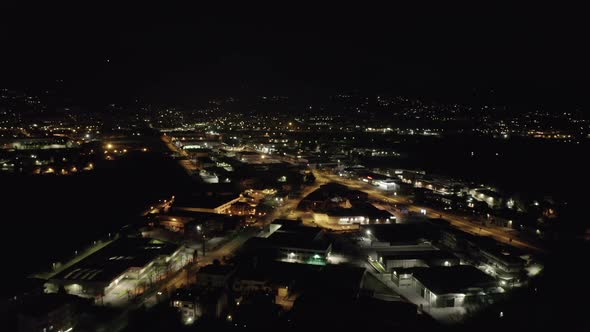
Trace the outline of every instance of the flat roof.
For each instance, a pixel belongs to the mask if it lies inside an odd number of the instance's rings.
[[[178,245],[149,238],[122,238],[116,240],[53,277],[50,279],[84,282],[94,282],[109,283],[115,278],[131,267],[143,267],[156,258],[160,256],[165,256],[173,254],[179,247]]]
[[[276,235],[277,237],[282,235],[286,236],[289,235],[297,237],[302,241],[312,241],[320,237],[323,233],[323,229],[319,227],[313,227],[305,226],[298,224],[291,224],[287,223],[281,225],[274,233],[269,236],[269,239]]]
[[[305,285],[314,289],[331,289],[340,291],[349,289],[359,288],[361,282],[365,274],[365,269],[360,267],[341,264],[335,265],[328,264],[324,266],[307,264],[282,262],[278,261],[265,261],[255,265],[244,265],[240,266],[236,274],[237,279],[265,281],[271,283],[287,285],[297,283],[301,286]]]
[[[252,280],[265,281],[278,284],[289,284],[295,282],[303,282],[307,280],[311,280],[321,268],[321,266],[317,265],[281,262],[277,261],[266,261],[260,263],[255,266],[251,265],[244,265],[240,266],[236,274],[236,279]]]
[[[364,202],[362,203],[354,203],[351,208],[336,208],[330,209],[325,213],[330,216],[365,216],[371,219],[374,218],[383,218],[387,219],[393,215],[387,211],[379,209],[369,203]]]
[[[417,222],[418,223],[398,224],[389,224],[367,225],[361,225],[362,232],[370,230],[372,235],[379,241],[394,243],[415,243],[423,239],[427,239],[431,236],[430,232],[434,231],[434,225],[425,222],[421,223]]]
[[[525,264],[525,260],[519,257],[518,253],[513,249],[507,246],[503,245],[497,243],[487,243],[480,246],[480,250],[485,252],[490,255],[495,257],[498,259],[510,264]]]
[[[322,228],[299,226],[283,226],[270,235],[267,239],[268,243],[277,248],[295,248],[317,250],[327,250],[331,243],[320,238],[322,233]]]
[[[322,185],[317,189],[306,196],[303,200],[309,200],[313,201],[320,200],[324,200],[338,196],[361,195],[367,194],[361,191],[351,189],[348,187],[337,183],[331,182],[326,184]]]
[[[414,278],[418,280],[429,290],[436,294],[463,293],[471,288],[489,288],[497,285],[496,280],[480,270],[470,265],[456,265],[458,266],[444,267],[416,268],[413,273]]]
[[[377,254],[385,260],[390,260],[413,259],[458,259],[453,253],[443,250],[424,250],[422,251],[406,251],[390,252],[392,251],[383,252],[383,256],[381,251],[377,251]]]
[[[325,251],[329,249],[331,243],[322,237],[323,231],[320,227],[310,227],[287,223],[280,225],[280,227],[266,238],[256,237],[247,240],[244,247],[251,250],[266,249],[275,249],[297,250],[297,249],[308,250]]]

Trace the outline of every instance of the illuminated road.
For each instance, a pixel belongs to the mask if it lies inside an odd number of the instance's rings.
[[[229,257],[249,239],[255,236],[259,233],[259,230],[255,228],[247,228],[242,230],[236,235],[231,239],[217,248],[213,250],[206,252],[205,256],[199,258],[199,266],[210,264],[216,259],[221,260],[225,257]]]
[[[172,277],[156,290],[165,293],[168,291],[186,286],[188,283],[192,283],[195,281],[194,276],[198,268],[212,263],[216,260],[222,261],[224,257],[229,257],[249,239],[259,233],[258,229],[248,228],[241,231],[228,241],[216,249],[206,252],[203,257],[201,250],[197,259],[197,263],[192,263],[180,272]],[[194,245],[192,249],[200,249],[201,245]],[[190,276],[191,277],[187,277],[187,269]]]
[[[297,206],[302,199],[312,192],[318,189],[319,187],[328,182],[325,180],[320,180],[316,179],[315,183],[305,188],[302,193],[301,198],[293,199],[288,199],[286,203],[276,208],[266,216],[265,220],[268,222],[272,222],[274,220],[278,218],[282,218],[295,219],[301,215],[301,211],[296,211]]]
[[[342,184],[355,189],[361,190],[369,194],[371,198],[380,200],[387,203],[399,203],[408,205],[408,210],[419,214],[421,209],[426,209],[427,215],[441,217],[448,221],[456,228],[469,233],[477,235],[488,236],[506,244],[522,249],[532,250],[543,253],[543,249],[519,239],[514,238],[515,234],[512,234],[500,229],[483,225],[475,224],[466,219],[468,217],[442,211],[427,207],[416,205],[411,205],[406,198],[397,196],[392,197],[386,194],[382,191],[368,184],[363,183],[357,180],[347,179],[334,175],[319,171],[314,171],[315,178],[324,182],[334,182]]]
[[[172,139],[166,135],[162,135],[161,138],[164,143],[165,143],[169,150],[183,157],[188,159],[179,159],[178,161],[180,165],[188,174],[188,175],[192,176],[194,172],[198,170],[198,168],[193,160],[190,159],[186,151],[177,147],[177,146],[172,143]]]
[[[170,293],[174,290],[195,282],[195,277],[199,267],[210,264],[216,259],[220,260],[225,256],[230,256],[248,239],[258,234],[258,230],[254,229],[245,229],[239,233],[234,237],[218,248],[209,252],[203,257],[199,256],[196,264],[192,263],[174,274],[165,281],[159,287],[151,289],[142,295],[135,301],[128,303],[119,316],[112,320],[108,329],[110,331],[122,331],[127,325],[127,317],[130,312],[143,306],[149,307],[153,306],[159,302],[168,301]]]
[[[155,214],[160,213],[160,211],[169,209],[172,205],[174,201],[174,197],[173,195],[171,199],[161,200],[157,203],[153,204],[142,213],[142,216],[146,216],[149,214]]]

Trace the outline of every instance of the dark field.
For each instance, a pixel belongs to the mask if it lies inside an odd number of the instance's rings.
[[[135,154],[120,160],[99,162],[94,172],[70,176],[0,176],[0,205],[3,211],[3,238],[0,242],[4,271],[11,271],[4,276],[17,281],[27,274],[48,268],[54,262],[71,256],[75,250],[79,250],[89,245],[96,239],[118,230],[123,226],[137,219],[138,215],[151,203],[166,198],[190,187],[192,183],[190,179],[175,161],[162,154],[162,150],[158,139],[150,139],[147,144],[151,147],[151,152]],[[11,285],[7,282],[3,285]]]

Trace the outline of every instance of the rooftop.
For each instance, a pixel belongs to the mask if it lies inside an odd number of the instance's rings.
[[[330,209],[326,214],[333,216],[363,216],[367,217],[371,219],[386,219],[393,216],[392,214],[385,210],[382,210],[377,208],[371,204],[366,202],[355,202],[351,208],[340,208]]]
[[[238,270],[235,277],[239,279],[265,281],[281,285],[289,285],[295,282],[302,283],[306,282],[308,280],[312,280],[321,267],[318,265],[291,263],[275,261],[264,261],[266,262],[255,265],[242,265]]]
[[[352,198],[359,197],[366,195],[364,192],[357,190],[352,190],[346,186],[336,183],[331,182],[327,184],[322,185],[316,190],[306,196],[303,200],[319,201],[341,196],[352,197]]]
[[[411,223],[407,224],[392,224],[370,225],[361,225],[361,231],[364,235],[365,231],[370,230],[371,234],[379,241],[400,244],[414,244],[422,242],[429,238],[431,234],[434,230],[433,225],[426,223]]]
[[[323,232],[321,228],[312,227],[283,225],[283,226],[273,233],[266,239],[268,243],[275,247],[290,248],[296,248],[318,250],[326,250],[330,244],[326,241],[322,239]]]
[[[494,243],[482,243],[480,246],[480,250],[485,251],[486,253],[495,257],[498,259],[510,264],[519,264],[524,265],[525,261],[521,258],[519,256],[518,252],[510,247],[506,246],[494,241]]]
[[[109,283],[115,278],[131,267],[143,267],[156,258],[163,255],[171,255],[179,248],[177,245],[170,243],[148,238],[122,238],[115,241],[78,262],[69,268],[56,275],[51,279],[87,282],[98,282]]]
[[[477,288],[489,288],[497,286],[496,280],[492,277],[472,266],[468,265],[456,265],[458,266],[444,267],[416,268],[413,274],[414,278],[418,280],[427,288],[435,294],[464,293],[470,289]]]
[[[272,284],[293,286],[295,283],[299,289],[305,288],[311,290],[321,289],[322,291],[331,290],[338,292],[343,292],[343,290],[349,290],[353,292],[358,292],[365,274],[365,269],[360,267],[344,265],[325,265],[325,266],[274,261],[259,262],[257,265],[244,265],[239,268],[236,274],[237,279],[265,281]]]
[[[313,227],[309,227],[298,225],[296,221],[287,221],[282,225],[271,224],[270,226],[281,226],[275,230],[271,229],[272,233],[267,237],[255,237],[248,239],[241,250],[247,252],[249,256],[253,256],[269,254],[272,256],[277,254],[276,250],[289,250],[295,251],[299,250],[318,251],[325,251],[329,250],[331,243],[323,237],[323,232],[321,228]]]
[[[383,258],[383,260],[391,260],[414,259],[454,259],[458,258],[452,253],[444,250],[424,250],[422,251],[407,251],[389,252],[391,251],[383,252],[378,252],[379,256]]]

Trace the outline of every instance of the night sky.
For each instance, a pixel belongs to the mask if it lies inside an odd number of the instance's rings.
[[[412,9],[367,5],[360,8],[343,5],[318,7],[294,3],[290,6],[225,6],[156,7],[144,4],[136,6],[100,3],[96,6],[51,5],[37,6],[2,4],[0,16],[1,68],[0,87],[44,88],[59,84],[78,96],[91,100],[149,98],[175,102],[189,101],[195,95],[209,95],[326,92],[351,91],[357,89],[371,93],[407,93],[451,99],[490,94],[502,101],[568,102],[574,104],[588,103],[583,98],[588,81],[589,56],[583,11],[530,8],[519,10],[512,8],[430,8]]]

